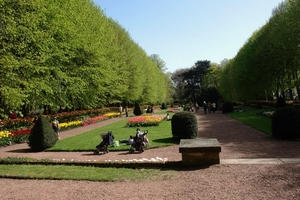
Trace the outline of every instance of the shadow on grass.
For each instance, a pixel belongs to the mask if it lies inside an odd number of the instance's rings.
[[[151,140],[156,143],[166,143],[175,144],[179,144],[180,142],[180,141],[175,139],[172,137],[168,138],[163,138]]]

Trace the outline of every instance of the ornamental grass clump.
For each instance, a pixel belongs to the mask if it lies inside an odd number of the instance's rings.
[[[272,135],[277,138],[282,139],[292,140],[295,139],[300,138],[300,110],[296,108],[290,107],[283,107],[275,111],[272,117],[272,123],[271,127],[272,131]]]
[[[195,116],[192,112],[186,111],[182,111],[184,112],[179,112],[173,115],[172,119],[171,120],[171,125],[173,138],[178,139],[193,139],[197,137],[198,135],[198,127],[197,120]]]

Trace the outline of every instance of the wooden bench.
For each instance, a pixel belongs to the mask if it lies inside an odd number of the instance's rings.
[[[217,139],[213,138],[203,139],[198,138],[196,139],[182,139],[180,140],[179,151],[182,155],[182,165],[187,167],[190,166],[197,166],[206,165],[219,164],[220,162],[219,154],[221,151],[221,147]]]

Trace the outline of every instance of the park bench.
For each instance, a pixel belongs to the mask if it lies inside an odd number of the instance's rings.
[[[193,166],[210,165],[215,164],[219,164],[220,162],[219,154],[221,151],[221,147],[217,139],[213,138],[207,138],[209,139],[202,138],[199,138],[195,139],[182,139],[180,140],[179,151],[182,155],[182,165],[186,167]]]

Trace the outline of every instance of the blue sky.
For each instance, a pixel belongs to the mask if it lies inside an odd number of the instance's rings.
[[[95,4],[101,8],[107,16],[118,22],[130,35],[132,39],[149,55],[154,54],[158,54],[165,62],[169,72],[173,72],[177,69],[192,67],[197,60],[208,60],[215,63],[219,63],[223,60],[233,58],[239,50],[253,33],[265,24],[272,15],[272,10],[278,6],[283,0],[94,0]]]

